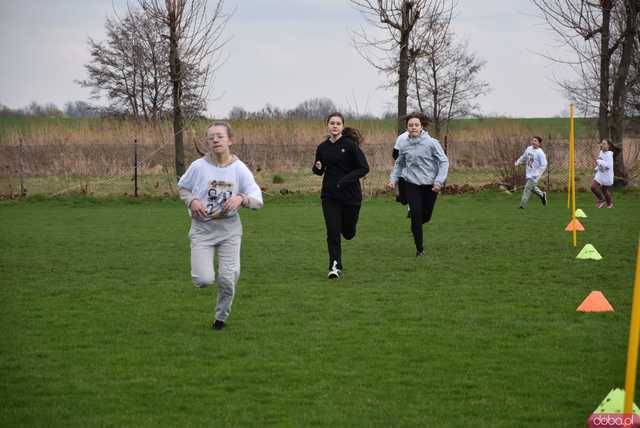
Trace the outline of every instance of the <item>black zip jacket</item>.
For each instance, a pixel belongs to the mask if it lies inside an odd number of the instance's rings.
[[[312,170],[315,175],[324,175],[321,193],[321,199],[332,199],[340,201],[348,205],[360,205],[362,200],[362,193],[359,179],[365,176],[370,170],[365,156],[360,147],[347,137],[341,137],[334,143],[328,138],[317,147],[314,165]],[[320,161],[322,165],[321,170],[315,167],[316,161]]]

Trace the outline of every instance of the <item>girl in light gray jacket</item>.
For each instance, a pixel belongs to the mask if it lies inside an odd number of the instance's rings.
[[[416,249],[416,257],[424,257],[423,232],[423,224],[430,221],[438,194],[441,190],[447,177],[449,161],[438,141],[430,136],[424,128],[428,122],[427,118],[421,113],[413,113],[406,116],[407,132],[399,136],[396,144],[398,155],[393,170],[390,175],[388,189],[393,192],[400,178],[404,179],[406,198],[410,207],[411,227]]]

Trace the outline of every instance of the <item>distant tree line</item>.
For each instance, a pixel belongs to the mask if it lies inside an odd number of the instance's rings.
[[[338,108],[331,99],[324,97],[312,98],[299,103],[294,109],[283,109],[268,103],[261,109],[254,111],[249,111],[242,107],[238,106],[234,106],[228,113],[228,118],[232,120],[273,119],[324,119],[328,114],[336,111],[340,111],[348,117],[352,119],[373,119],[378,118],[374,115],[369,113],[363,113],[355,112],[348,108]],[[390,112],[384,114],[382,118],[395,118],[395,113]]]
[[[13,116],[36,117],[63,117],[76,118],[97,117],[107,115],[107,111],[100,107],[91,104],[85,101],[78,100],[65,103],[61,110],[56,104],[50,102],[48,103],[40,104],[35,101],[31,102],[28,106],[21,108],[11,108],[0,103],[0,116]]]
[[[374,114],[353,112],[349,109],[339,109],[329,98],[311,98],[300,103],[293,109],[280,108],[268,103],[261,109],[254,111],[249,111],[239,106],[233,107],[228,114],[228,119],[235,120],[270,119],[324,119],[330,112],[341,111],[348,117],[352,119],[378,119]],[[82,100],[65,102],[62,109],[52,102],[41,104],[35,101],[23,108],[11,108],[0,103],[0,116],[49,117],[84,118],[98,117],[138,120],[142,118],[127,111],[114,110],[111,105],[105,106],[96,105]],[[384,119],[395,119],[395,112],[386,112],[380,117]],[[156,117],[156,119],[171,119],[170,115]],[[204,115],[198,114],[198,118],[207,119]]]

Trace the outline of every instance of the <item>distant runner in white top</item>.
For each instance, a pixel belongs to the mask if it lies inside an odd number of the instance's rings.
[[[538,136],[534,136],[531,140],[531,145],[527,147],[522,156],[515,162],[515,167],[525,162],[526,166],[526,184],[524,188],[522,197],[519,208],[523,209],[527,206],[530,195],[532,191],[540,197],[543,205],[547,206],[547,193],[542,191],[537,185],[539,180],[547,167],[547,160],[544,152],[540,147],[542,142],[542,138]]]
[[[613,185],[614,177],[614,173],[613,152],[610,144],[607,139],[603,139],[600,144],[600,150],[595,167],[595,175],[590,188],[596,197],[596,208],[603,208],[606,203],[607,208],[613,208],[614,206],[611,196],[608,189]]]

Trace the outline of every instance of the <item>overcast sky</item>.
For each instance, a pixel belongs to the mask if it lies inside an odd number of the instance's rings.
[[[376,114],[395,109],[394,92],[380,89],[386,79],[361,58],[352,45],[352,32],[367,24],[364,19],[347,0],[225,0],[226,10],[236,9],[228,24],[226,34],[230,39],[224,50],[226,61],[217,73],[208,103],[208,115],[223,118],[234,105],[257,111],[267,103],[288,109],[309,98],[329,97],[338,107]],[[104,40],[104,19],[122,8],[122,0],[0,0],[0,103],[13,108],[22,107],[35,100],[40,103],[52,102],[60,106],[70,100],[89,100],[89,90],[79,87],[73,80],[86,78],[84,66],[89,60],[87,39]],[[565,71],[535,53],[550,52],[554,44],[553,35],[546,29],[529,0],[459,0],[454,26],[458,39],[468,39],[470,49],[487,62],[480,76],[491,84],[492,92],[478,100],[484,114],[518,117],[546,117],[560,114],[567,109],[568,102],[553,83],[553,76],[561,77]]]

